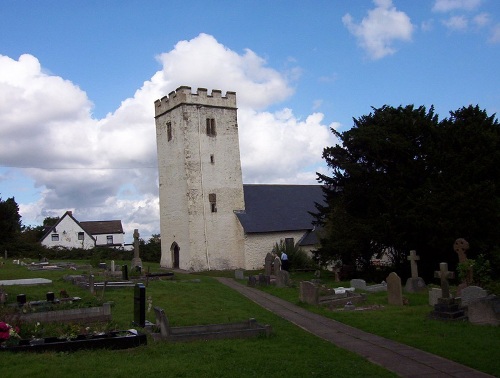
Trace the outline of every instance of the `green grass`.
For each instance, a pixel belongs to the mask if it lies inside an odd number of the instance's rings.
[[[262,288],[267,292],[314,312],[374,334],[403,343],[446,358],[496,376],[500,376],[500,359],[492,357],[500,348],[500,327],[481,325],[474,325],[465,321],[444,321],[429,319],[428,315],[432,311],[432,307],[428,305],[428,293],[403,293],[409,302],[408,306],[401,307],[387,305],[387,292],[368,293],[366,305],[378,304],[384,307],[376,310],[362,311],[332,311],[324,307],[308,305],[299,302],[299,294],[298,283],[302,280],[310,280],[314,278],[312,274],[296,273],[291,273],[294,286],[286,288],[277,288],[273,286]],[[349,282],[334,283],[330,277],[321,279],[328,287],[343,286],[348,288]]]
[[[350,352],[340,349],[329,343],[310,334],[265,310],[209,276],[176,274],[175,279],[150,281],[145,294],[152,299],[153,306],[163,307],[173,326],[215,323],[244,320],[254,316],[262,324],[271,324],[274,333],[268,338],[262,337],[250,339],[206,341],[173,344],[148,340],[148,345],[133,349],[117,351],[98,350],[69,353],[46,353],[38,354],[1,352],[1,377],[52,377],[56,376],[93,377],[121,377],[158,375],[172,377],[283,377],[330,377],[334,375],[340,377],[390,377],[395,375]],[[57,297],[60,290],[65,289],[70,295],[82,297],[83,301],[92,301],[94,297],[89,292],[67,283],[60,278],[65,274],[79,273],[74,271],[29,271],[24,267],[7,264],[0,268],[0,280],[5,279],[40,277],[54,280],[51,285],[24,287],[4,286],[9,295],[9,302],[15,301],[16,295],[22,292],[28,296],[28,300],[43,299],[47,291],[54,291]],[[113,301],[113,321],[121,329],[130,329],[133,316],[133,288],[107,289],[102,299],[106,301]],[[154,321],[153,311],[147,313],[147,320]],[[151,270],[159,269],[157,263]],[[99,291],[95,297],[102,297]]]

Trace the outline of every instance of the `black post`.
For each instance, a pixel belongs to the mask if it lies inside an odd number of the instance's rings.
[[[127,281],[129,280],[128,273],[128,265],[124,264],[126,265],[122,265],[122,280]]]
[[[146,289],[143,283],[136,283],[134,290],[134,323],[141,327],[145,326],[146,293]]]

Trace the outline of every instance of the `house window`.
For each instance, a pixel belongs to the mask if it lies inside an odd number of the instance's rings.
[[[210,160],[211,164],[214,164],[215,163],[215,159],[213,154],[210,155]]]
[[[213,118],[207,118],[206,121],[206,134],[209,136],[216,136],[216,132],[215,119]]]
[[[52,241],[59,241],[59,234],[52,234]]]
[[[171,122],[167,122],[167,137],[168,141],[172,140],[172,129]]]
[[[78,240],[84,240],[84,232],[78,232]]]
[[[294,238],[285,238],[285,245],[287,249],[289,248],[293,248],[294,246]]]
[[[209,195],[209,199],[211,211],[212,213],[217,212],[216,199],[216,194],[214,193],[210,193]]]
[[[113,244],[113,237],[112,235],[108,235],[107,238],[107,244]]]

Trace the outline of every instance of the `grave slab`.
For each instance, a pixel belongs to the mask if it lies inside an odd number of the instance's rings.
[[[41,278],[31,278],[27,279],[23,279],[5,280],[1,280],[0,282],[0,286],[5,285],[3,286],[22,285],[34,285],[47,284],[51,284],[52,280]]]

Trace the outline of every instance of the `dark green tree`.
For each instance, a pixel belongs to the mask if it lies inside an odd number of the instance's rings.
[[[19,208],[13,196],[4,201],[0,197],[0,243],[10,242],[15,239],[17,235],[21,232],[21,217],[19,214]]]
[[[413,248],[422,256],[421,264],[429,276],[440,261],[455,262],[452,246],[455,238],[464,237],[478,249],[493,251],[499,223],[499,180],[498,173],[500,138],[498,122],[477,107],[470,106],[451,113],[451,117],[440,122],[433,108],[408,106],[395,108],[388,106],[373,110],[370,114],[354,120],[354,127],[342,133],[332,130],[343,144],[324,148],[323,156],[333,176],[318,174],[318,180],[325,185],[326,206],[318,206],[317,223],[322,226],[321,246],[316,255],[323,262],[340,259],[345,263],[368,269],[371,256],[385,252],[390,255],[398,271],[405,275],[407,268],[406,255]]]

